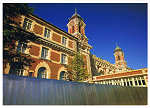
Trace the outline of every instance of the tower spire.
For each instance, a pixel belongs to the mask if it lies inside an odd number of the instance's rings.
[[[120,48],[117,42],[116,43],[116,49],[117,47]]]
[[[116,41],[116,43],[116,48],[118,45]]]

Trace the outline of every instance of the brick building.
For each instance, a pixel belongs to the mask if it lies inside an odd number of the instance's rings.
[[[147,76],[147,69],[145,69],[133,70],[128,67],[126,62],[124,58],[124,53],[122,49],[121,49],[118,45],[114,51],[115,63],[116,64],[111,64],[111,63],[107,61],[97,57],[94,55],[90,54],[90,49],[93,47],[88,44],[88,39],[86,35],[85,34],[85,29],[86,23],[85,25],[84,21],[80,15],[79,15],[76,10],[75,12],[71,17],[68,22],[67,26],[68,28],[68,32],[64,31],[52,24],[34,15],[22,16],[19,17],[15,19],[14,20],[19,23],[22,30],[28,34],[29,34],[28,37],[29,41],[28,46],[30,46],[30,48],[24,48],[24,46],[18,41],[15,42],[16,46],[17,46],[15,49],[16,53],[19,52],[30,55],[32,60],[36,61],[30,65],[32,66],[27,67],[23,70],[14,70],[7,61],[4,60],[3,65],[4,68],[3,71],[4,74],[11,74],[12,71],[16,71],[17,75],[34,77],[50,79],[58,79],[56,80],[63,79],[65,76],[65,72],[67,71],[66,64],[70,63],[73,57],[76,52],[80,52],[83,55],[84,61],[86,65],[87,73],[90,74],[89,81],[93,81],[95,83],[105,84],[109,84],[125,86],[139,86],[143,87],[147,86],[148,79]]]
[[[91,76],[90,57],[90,51],[89,51],[92,47],[88,44],[88,40],[85,34],[85,26],[86,26],[83,20],[77,12],[75,12],[69,20],[68,25],[67,23],[68,28],[68,32],[66,32],[57,27],[34,15],[25,16],[21,16],[15,19],[14,20],[20,24],[22,30],[29,34],[32,39],[31,41],[29,37],[29,41],[28,46],[30,46],[30,48],[26,48],[17,41],[15,43],[17,47],[14,49],[16,49],[16,53],[19,52],[30,55],[34,63],[32,63],[30,67],[28,67],[24,70],[12,70],[17,72],[16,73],[16,74],[24,76],[29,76],[42,78],[53,79],[58,79],[58,80],[63,78],[67,70],[65,66],[65,65],[69,63],[73,57],[75,53],[79,51],[82,55],[86,66],[87,71]],[[4,74],[11,74],[11,67],[8,62],[4,60]]]

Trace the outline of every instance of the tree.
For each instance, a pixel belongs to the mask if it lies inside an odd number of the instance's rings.
[[[69,64],[68,66],[67,64],[67,71],[68,79],[74,81],[85,81],[89,76],[89,74],[87,72],[86,66],[84,62],[83,57],[78,51],[73,58],[73,59]]]
[[[21,15],[23,15],[27,16],[27,15],[32,13],[33,11],[34,10],[27,5],[29,4],[22,4],[16,3],[18,4],[12,3],[4,3],[3,6],[3,56],[4,64],[7,63],[10,65],[12,73],[16,74],[14,70],[23,69],[27,66],[31,66],[30,65],[31,62],[32,64],[33,60],[31,60],[30,55],[25,54],[16,51],[16,42],[18,42],[23,45],[24,49],[29,48],[29,46],[27,46],[27,44],[29,41],[29,39],[27,38],[29,34],[28,34],[21,29],[20,24],[17,20]]]

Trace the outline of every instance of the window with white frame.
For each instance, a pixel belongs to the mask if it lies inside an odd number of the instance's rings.
[[[46,28],[45,27],[44,37],[49,38],[50,36],[50,30]]]
[[[26,45],[22,43],[18,42],[17,51],[17,52],[21,53],[25,53],[26,47]]]
[[[43,47],[42,46],[41,58],[46,59],[48,56],[48,49]]]
[[[23,29],[28,30],[32,29],[31,28],[32,22],[30,19],[25,18],[24,21],[23,25]]]
[[[67,38],[66,37],[62,37],[62,43],[65,47],[67,44]]]
[[[64,54],[62,54],[61,57],[61,63],[63,64],[67,64],[67,56]]]

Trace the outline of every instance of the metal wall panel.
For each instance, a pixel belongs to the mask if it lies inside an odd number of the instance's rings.
[[[46,79],[41,79],[25,77],[14,76],[8,75],[4,75],[3,78],[3,104],[6,105],[146,105],[147,103],[147,88],[137,87],[129,87],[115,86],[109,85],[93,84],[74,82],[62,81],[58,80]]]

